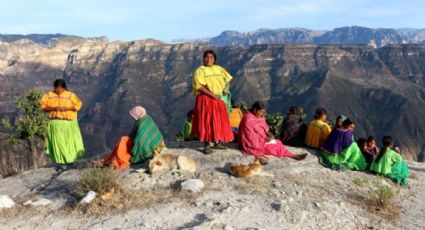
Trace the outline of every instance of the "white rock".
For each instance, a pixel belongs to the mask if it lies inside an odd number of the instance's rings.
[[[224,228],[224,230],[233,230],[236,228],[231,227],[233,226],[226,225]]]
[[[204,187],[204,182],[198,179],[189,179],[181,183],[181,187],[183,190],[187,190],[193,192],[197,192],[203,189]]]
[[[39,206],[46,206],[52,203],[50,200],[43,198],[39,199],[38,200],[33,202],[34,201],[30,200],[26,201],[23,205]]]
[[[93,191],[89,191],[86,195],[80,202],[81,203],[89,203],[94,200],[97,194]]]
[[[5,195],[0,195],[0,208],[12,208],[15,204],[15,203],[9,196]]]

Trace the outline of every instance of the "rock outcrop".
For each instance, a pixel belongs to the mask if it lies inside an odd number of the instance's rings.
[[[9,143],[9,135],[4,134],[0,133],[0,178],[9,176],[17,174],[31,169],[35,169],[46,165],[51,162],[49,158],[44,154],[44,147],[43,142],[39,139],[34,139],[33,141],[25,140],[19,140],[15,143]]]
[[[262,170],[274,176],[256,176],[242,179],[228,175],[229,163],[252,162],[252,158],[232,149],[218,150],[213,154],[207,156],[195,149],[168,149],[166,153],[189,156],[194,159],[199,167],[196,173],[181,171],[161,171],[151,174],[132,169],[120,172],[119,177],[125,189],[134,194],[140,194],[140,198],[126,201],[134,204],[131,208],[123,209],[124,202],[115,204],[115,209],[109,209],[113,200],[105,201],[104,205],[90,207],[100,209],[101,215],[90,215],[83,212],[86,204],[78,204],[81,199],[73,191],[75,184],[87,168],[74,169],[58,174],[51,168],[41,168],[0,180],[0,195],[11,197],[15,203],[15,207],[0,210],[0,226],[7,229],[31,229],[35,227],[43,229],[114,229],[118,228],[139,229],[367,229],[423,229],[425,198],[425,164],[416,162],[408,162],[411,171],[416,176],[410,179],[411,188],[400,188],[387,180],[381,181],[374,175],[363,172],[348,171],[338,172],[323,167],[319,164],[312,150],[287,147],[296,154],[310,152],[305,160],[297,161],[287,158],[280,159],[271,157]],[[378,208],[375,203],[380,201],[373,193],[375,179],[397,193],[386,209]],[[179,189],[176,185],[191,179],[201,180],[205,186],[202,190],[195,193]],[[24,206],[28,199],[35,200],[47,199],[52,202],[45,206]],[[99,202],[100,196],[92,202]],[[134,168],[144,167],[139,165]]]

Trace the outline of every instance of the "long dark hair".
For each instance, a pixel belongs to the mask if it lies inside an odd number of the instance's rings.
[[[216,64],[217,60],[217,56],[215,52],[212,50],[206,50],[203,55],[203,59],[204,58],[208,55],[206,54],[212,54],[214,58],[214,64]]]
[[[391,136],[384,136],[382,141],[383,145],[383,146],[380,150],[376,159],[376,162],[380,162],[379,161],[383,156],[387,148],[392,146],[393,144],[393,140]]]
[[[67,89],[67,85],[64,79],[56,79],[53,84],[54,88],[63,87],[61,88]]]
[[[259,110],[265,109],[265,105],[262,103],[258,101],[256,101],[251,107],[249,110],[251,113],[254,113],[254,111]]]
[[[314,118],[317,119],[318,119],[324,115],[328,114],[327,113],[326,109],[324,108],[320,108],[322,107],[318,108],[317,108],[315,112]]]
[[[350,125],[355,124],[354,121],[349,118],[348,118],[344,120],[342,125],[344,128],[348,128]]]

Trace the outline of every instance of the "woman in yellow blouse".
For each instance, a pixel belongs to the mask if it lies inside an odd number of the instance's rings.
[[[308,147],[313,148],[317,148],[321,147],[328,137],[331,131],[331,130],[330,126],[326,123],[327,113],[325,109],[323,108],[318,108],[317,107],[314,118],[316,119],[309,124],[306,136],[305,143]]]
[[[193,89],[193,93],[196,97],[196,101],[194,111],[192,125],[192,136],[198,137],[201,141],[205,142],[205,147],[204,152],[208,154],[212,153],[211,143],[216,143],[215,148],[224,148],[224,146],[217,143],[229,142],[233,140],[233,135],[229,121],[226,104],[220,99],[227,94],[228,87],[232,77],[225,69],[217,65],[216,64],[216,53],[212,50],[208,50],[204,52],[203,59],[203,65],[197,68],[194,74],[192,82]]]
[[[41,109],[47,113],[50,119],[48,126],[48,133],[46,143],[46,154],[56,163],[63,165],[71,164],[80,158],[84,156],[85,152],[83,143],[77,119],[77,111],[81,109],[82,103],[78,97],[73,93],[67,90],[66,82],[62,79],[57,79],[54,83],[54,90],[44,94],[40,102]],[[66,170],[66,167],[60,167],[58,169]]]

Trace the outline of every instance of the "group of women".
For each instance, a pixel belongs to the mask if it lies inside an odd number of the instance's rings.
[[[204,154],[212,154],[214,149],[225,149],[224,143],[233,141],[236,135],[238,146],[242,153],[252,155],[259,159],[263,164],[267,163],[267,155],[279,157],[288,157],[300,160],[305,158],[307,154],[295,155],[286,149],[283,143],[298,146],[303,142],[310,148],[320,148],[320,155],[323,162],[333,168],[344,166],[356,170],[363,170],[367,167],[359,148],[353,140],[352,132],[355,124],[349,119],[345,119],[340,127],[336,127],[332,130],[326,122],[326,111],[322,108],[317,109],[314,120],[307,128],[303,122],[303,116],[300,108],[292,107],[284,121],[280,138],[276,138],[270,133],[265,118],[265,106],[259,102],[255,102],[250,109],[243,114],[239,109],[230,107],[230,97],[229,86],[232,76],[223,68],[216,65],[217,57],[214,51],[208,49],[203,56],[203,65],[196,69],[192,78],[193,93],[196,98],[194,109],[190,114],[191,126],[191,133],[186,132],[186,136],[195,137],[204,143]],[[48,132],[46,153],[57,163],[61,166],[71,164],[84,155],[84,148],[77,120],[77,112],[81,107],[82,103],[74,93],[68,91],[64,80],[59,79],[54,82],[54,90],[45,94],[40,103],[42,109],[49,114],[50,119]],[[163,137],[156,124],[141,105],[130,110],[130,114],[136,121],[134,127],[128,136],[121,137],[112,154],[103,160],[103,164],[111,164],[118,169],[126,168],[133,164],[139,163],[150,159],[156,154],[160,154],[165,148]],[[394,166],[389,172],[388,167],[403,160],[388,147],[372,164],[372,169],[384,175],[390,175],[394,177]],[[397,168],[408,169],[401,164]],[[58,167],[63,171],[67,167]]]

